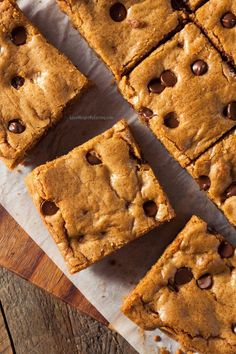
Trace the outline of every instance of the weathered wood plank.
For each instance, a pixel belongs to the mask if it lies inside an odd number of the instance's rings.
[[[91,318],[77,311],[68,305],[11,273],[4,269],[0,269],[0,297],[17,354],[76,354],[135,354],[136,352],[122,337],[110,330],[105,326]]]
[[[40,248],[36,244],[12,218],[0,204],[0,266],[4,267],[28,280],[34,284],[42,288],[65,301],[79,310],[90,315],[102,323],[108,326],[108,322],[104,318],[86,299]]]
[[[0,303],[0,353],[3,354],[14,354],[14,346],[13,348],[11,342],[10,337],[8,331],[7,325],[1,302]]]

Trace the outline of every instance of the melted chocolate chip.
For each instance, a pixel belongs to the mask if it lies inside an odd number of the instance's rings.
[[[20,134],[24,132],[25,131],[25,127],[21,122],[20,120],[16,119],[11,121],[10,121],[8,125],[8,130],[12,133],[16,134]]]
[[[225,108],[224,111],[224,115],[230,119],[235,120],[236,120],[236,101],[233,101],[229,103],[228,104]]]
[[[199,177],[197,181],[199,185],[201,191],[202,190],[207,191],[210,187],[211,186],[211,182],[209,177],[205,175],[203,175]]]
[[[12,85],[15,89],[19,90],[18,89],[24,85],[25,79],[23,77],[19,76],[16,76],[12,78],[11,83],[11,87]]]
[[[224,195],[225,199],[229,198],[233,196],[236,196],[236,181],[234,181],[234,183],[233,181],[229,187],[228,187],[224,193]]]
[[[122,3],[121,3],[118,2],[111,6],[110,11],[110,17],[111,17],[113,21],[117,22],[121,22],[125,19],[127,15],[127,11],[125,7]]]
[[[231,328],[233,333],[236,334],[236,323],[232,325]]]
[[[234,252],[234,247],[228,242],[224,240],[224,241],[221,242],[218,249],[218,252],[222,259],[223,258],[229,258],[233,256]]]
[[[174,113],[176,112],[171,112],[167,114],[164,118],[164,125],[169,128],[172,129],[174,129],[178,127],[179,126],[179,122],[176,114]]]
[[[98,165],[102,163],[102,162],[96,155],[94,151],[89,151],[88,153],[87,151],[86,158],[89,164],[94,165]]]
[[[186,5],[187,0],[171,0],[171,5],[174,10],[181,10],[185,8],[185,3]]]
[[[41,210],[43,214],[43,215],[47,216],[51,216],[55,214],[56,214],[59,209],[54,202],[50,201],[43,201],[41,205]]]
[[[27,38],[27,34],[26,29],[22,26],[18,26],[13,29],[11,33],[11,39],[13,43],[17,46],[24,45],[26,42]]]
[[[163,72],[160,77],[161,82],[163,86],[167,87],[171,87],[175,86],[175,85],[177,82],[177,78],[175,74],[170,70],[167,70]]]
[[[146,216],[151,217],[155,217],[157,213],[158,209],[156,204],[155,202],[150,200],[151,201],[146,201],[143,205],[144,213],[145,211]]]
[[[149,92],[154,93],[160,94],[165,88],[165,87],[161,82],[159,78],[154,78],[156,79],[152,79],[148,84],[148,86]]]
[[[150,109],[146,107],[142,107],[139,111],[139,113],[146,119],[144,120],[148,120],[152,118],[153,116],[153,111]]]
[[[207,274],[202,275],[197,281],[197,284],[200,289],[205,290],[209,289],[211,288],[213,284],[213,280],[211,275],[207,273]]]
[[[192,65],[192,72],[197,76],[201,76],[205,74],[208,70],[208,66],[206,62],[202,60],[199,60],[195,61]]]
[[[191,269],[186,267],[184,267],[177,269],[177,270],[174,277],[174,281],[177,286],[186,284],[192,280],[193,276]]]
[[[224,14],[221,19],[222,26],[228,29],[230,29],[236,26],[236,17],[232,12],[228,12]]]

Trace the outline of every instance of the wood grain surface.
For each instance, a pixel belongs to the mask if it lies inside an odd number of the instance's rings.
[[[109,325],[106,320],[86,299],[50,259],[24,231],[5,210],[0,204],[0,266],[1,266],[19,275],[32,283],[45,290],[85,313],[91,316],[105,325]]]
[[[105,326],[79,311],[35,286],[6,270],[0,267],[0,300],[2,304],[0,314],[0,354],[92,354],[135,354],[136,352],[122,337]]]

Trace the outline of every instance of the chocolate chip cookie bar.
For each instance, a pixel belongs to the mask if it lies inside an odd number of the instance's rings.
[[[72,63],[47,42],[46,40],[32,24],[28,21],[13,1],[3,0],[0,4],[0,74],[1,78],[0,83],[1,92],[0,99],[0,157],[6,164],[9,168],[13,168],[22,161],[26,153],[45,133],[48,129],[61,118],[63,109],[67,103],[81,94],[88,85],[87,79],[74,67]]]
[[[120,90],[124,96],[140,114],[142,121],[148,125],[152,131],[161,141],[169,151],[179,162],[184,167],[189,164],[223,135],[236,125],[236,112],[230,108],[236,100],[236,76],[222,60],[219,54],[211,45],[206,38],[194,24],[188,24],[182,31],[175,35],[173,39],[162,45],[133,70],[130,74],[123,77],[119,84]]]
[[[236,308],[235,304],[236,298],[236,255],[235,248],[220,235],[207,228],[207,224],[194,215],[171,245],[167,249],[159,260],[126,299],[122,308],[124,313],[141,327],[147,330],[159,328],[181,343],[184,349],[206,354],[236,354]]]
[[[80,32],[94,50],[104,61],[117,78],[134,66],[162,40],[171,32],[175,30],[181,21],[180,12],[176,11],[172,6],[176,2],[169,0],[161,0],[157,1],[147,0],[142,1],[132,0],[124,0],[119,2],[112,0],[87,1],[85,0],[57,0],[60,7],[70,18],[73,24]]]
[[[235,0],[210,0],[196,12],[195,18],[198,23],[203,29],[218,49],[222,51],[230,60],[236,64],[236,4]]]
[[[166,196],[154,175],[149,165],[142,160],[138,147],[134,140],[125,120],[121,120],[109,130],[75,149],[67,155],[41,166],[37,168],[28,176],[26,181],[35,203],[44,221],[59,247],[72,273],[83,269],[152,229],[160,224],[173,218],[174,212],[170,205]]]
[[[222,210],[224,214],[233,225],[236,226],[236,156],[235,152],[236,142],[236,131],[234,131],[211,148],[201,156],[193,163],[188,168],[188,170],[198,183],[201,190],[206,191],[210,199]],[[232,109],[236,110],[236,101]]]

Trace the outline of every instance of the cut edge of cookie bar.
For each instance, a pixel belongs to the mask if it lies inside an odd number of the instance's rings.
[[[167,41],[169,38],[173,37],[175,33],[179,32],[183,27],[186,21],[188,21],[188,17],[185,12],[185,8],[181,7],[177,10],[178,4],[176,4],[176,8],[177,9],[173,8],[174,12],[176,12],[178,20],[176,26],[165,34],[157,43],[140,55],[136,54],[133,59],[126,63],[122,68],[116,67],[113,65],[109,65],[108,61],[105,58],[101,51],[96,48],[86,34],[82,26],[78,24],[80,23],[84,24],[84,20],[80,17],[78,21],[75,20],[75,10],[73,10],[73,6],[76,4],[72,4],[73,0],[57,0],[57,3],[61,11],[65,13],[69,18],[73,27],[78,31],[98,57],[103,61],[114,76],[117,81],[121,79],[122,76],[129,73],[133,69],[149,55],[158,47],[163,43]]]
[[[209,1],[210,0],[188,0],[187,1],[186,4],[191,11],[191,12],[195,12],[196,11],[202,6],[204,6],[205,3]],[[183,0],[185,1],[186,1],[186,0]]]
[[[227,51],[227,50],[224,46],[221,39],[218,34],[214,33],[214,29],[212,28],[207,28],[204,24],[205,19],[204,18],[205,11],[207,15],[210,13],[209,8],[211,5],[211,0],[207,0],[209,1],[203,3],[203,4],[204,5],[197,9],[195,13],[191,14],[190,16],[194,23],[199,27],[209,40],[216,49],[220,52],[224,59],[225,60],[234,68],[236,74],[236,53],[234,58],[234,53],[236,49],[233,52],[233,47],[231,52]],[[230,8],[225,6],[224,10],[221,14],[221,16],[228,13],[231,9]],[[228,31],[233,30],[233,28],[229,28]],[[210,18],[214,15],[210,14]],[[219,19],[219,23],[221,23],[221,19]],[[222,26],[222,30],[227,30],[223,28]],[[236,43],[236,34],[235,36],[235,41]],[[232,43],[232,47],[233,45],[234,43]]]
[[[203,147],[201,151],[198,152],[198,156],[191,158],[186,152],[181,150],[175,142],[164,133],[155,131],[152,129],[148,121],[157,114],[153,114],[148,107],[146,112],[146,107],[142,108],[138,102],[138,98],[139,92],[132,85],[130,81],[133,74],[137,72],[142,66],[147,65],[149,60],[150,60],[157,55],[162,53],[166,46],[170,46],[172,42],[174,42],[182,32],[194,30],[199,32],[199,35],[205,38],[210,47],[220,58],[220,54],[218,52],[206,36],[204,35],[196,24],[192,22],[188,22],[185,26],[181,31],[175,34],[168,42],[164,43],[158,48],[154,51],[138,65],[129,73],[121,78],[118,84],[118,88],[123,97],[129,102],[132,107],[136,111],[139,116],[140,121],[149,128],[152,133],[163,145],[168,151],[180,164],[184,168],[191,164],[196,158],[202,155],[205,151],[216,143],[219,139],[230,131],[234,126],[233,122],[231,125],[215,138],[212,137],[210,143],[207,147]],[[226,63],[222,61],[222,73],[225,78],[226,76],[226,72],[228,76],[233,74],[232,68]],[[166,71],[169,68],[165,68]]]
[[[50,43],[47,40],[41,32],[24,14],[15,1],[11,0],[2,0],[0,3],[4,7],[4,11],[12,12],[16,18],[19,28],[21,25],[26,29],[27,35],[31,36],[35,35],[40,36],[45,47],[53,51],[53,55],[58,57],[62,60],[64,65],[69,68],[71,73],[68,75],[72,75],[72,71],[74,71],[76,79],[77,85],[71,85],[71,92],[63,105],[57,106],[55,112],[53,112],[49,118],[49,123],[43,127],[34,131],[31,131],[31,137],[27,143],[21,148],[16,148],[9,143],[7,137],[7,133],[5,138],[14,153],[8,155],[1,154],[0,158],[11,171],[18,165],[23,162],[27,154],[43,137],[52,126],[56,125],[63,116],[65,108],[74,102],[76,102],[92,84],[75,66],[68,58]],[[3,23],[3,31],[7,33],[10,29]],[[7,122],[3,121],[3,130],[7,131],[9,129],[5,126]]]
[[[199,187],[208,197],[216,206],[220,211],[227,219],[232,226],[236,227],[236,219],[234,216],[234,208],[230,205],[230,201],[227,202],[226,208],[224,204],[230,196],[231,197],[236,198],[232,189],[231,195],[227,197],[230,187],[234,188],[235,182],[232,177],[231,182],[226,187],[222,189],[221,198],[216,198],[211,192],[211,180],[209,176],[211,172],[211,161],[214,159],[212,171],[214,170],[214,175],[221,179],[228,180],[229,176],[228,175],[232,176],[230,170],[234,168],[231,160],[227,160],[227,154],[233,155],[233,150],[235,150],[234,139],[236,143],[236,130],[234,127],[231,131],[226,134],[212,146],[208,149],[188,166],[186,169],[188,172],[194,179]],[[199,168],[202,172],[204,169],[204,173],[198,173],[198,164],[200,164]],[[220,157],[218,163],[216,158],[214,157],[219,154]],[[205,173],[206,168],[210,173]],[[230,167],[226,167],[228,163]],[[213,188],[216,190],[216,187]],[[225,147],[224,145],[228,145]]]
[[[207,347],[203,352],[203,348],[208,344],[208,339],[203,337],[206,342],[198,342],[198,339],[201,339],[201,335],[196,337],[184,330],[178,330],[176,327],[168,326],[163,319],[162,321],[158,312],[148,306],[154,295],[157,295],[160,290],[166,287],[173,293],[179,294],[179,288],[183,284],[193,281],[199,281],[202,277],[195,279],[193,274],[189,275],[187,265],[179,264],[180,269],[186,270],[185,278],[187,280],[181,284],[181,279],[179,286],[175,282],[175,274],[172,274],[173,280],[164,280],[164,273],[170,274],[168,268],[163,269],[169,260],[173,259],[179,251],[182,244],[184,248],[190,247],[188,243],[184,244],[186,235],[190,234],[191,238],[188,242],[195,241],[194,233],[190,230],[194,227],[199,233],[203,233],[206,237],[210,236],[220,242],[217,249],[213,248],[213,252],[222,253],[221,258],[225,258],[224,263],[227,268],[231,266],[226,259],[235,256],[235,248],[221,235],[217,233],[209,227],[205,221],[194,215],[191,218],[182,230],[176,237],[173,242],[169,245],[160,258],[147,273],[144,277],[124,300],[122,305],[121,310],[126,316],[144,330],[153,330],[158,328],[181,344],[185,350],[198,351],[211,354],[213,351],[207,351]],[[228,342],[228,351],[223,352],[229,354],[234,354],[235,351],[230,351],[231,346]],[[212,338],[221,340],[220,335]],[[207,285],[203,285],[202,289],[207,289]],[[168,297],[163,295],[167,301]],[[176,302],[173,298],[173,304]],[[217,354],[223,353],[218,351]],[[229,327],[231,330],[231,323]]]
[[[40,166],[35,169],[26,177],[25,181],[31,196],[38,210],[43,221],[47,227],[58,246],[66,262],[71,273],[74,273],[84,269],[108,255],[124,246],[128,243],[140,237],[161,224],[174,218],[175,213],[170,204],[168,198],[162,188],[149,165],[145,162],[142,159],[139,148],[132,134],[126,121],[123,119],[116,123],[113,127],[74,149],[66,155],[59,158],[44,165]],[[111,135],[117,135],[118,138],[124,140],[128,147],[131,154],[131,158],[137,160],[137,165],[142,174],[147,174],[150,179],[154,189],[158,195],[162,200],[162,208],[160,208],[160,213],[158,217],[153,224],[149,223],[147,227],[140,232],[136,232],[133,236],[130,231],[130,237],[121,244],[111,245],[109,244],[110,249],[103,251],[102,255],[89,259],[81,252],[77,250],[76,256],[70,244],[70,242],[62,215],[60,215],[60,227],[65,229],[63,233],[57,233],[54,228],[53,221],[49,218],[44,216],[41,209],[42,204],[44,200],[40,194],[37,187],[37,182],[43,188],[39,175],[44,169],[49,170],[51,166],[60,161],[65,160],[70,156],[80,150],[86,151],[92,144],[97,142],[97,139],[105,139]],[[77,255],[80,252],[80,256]]]

